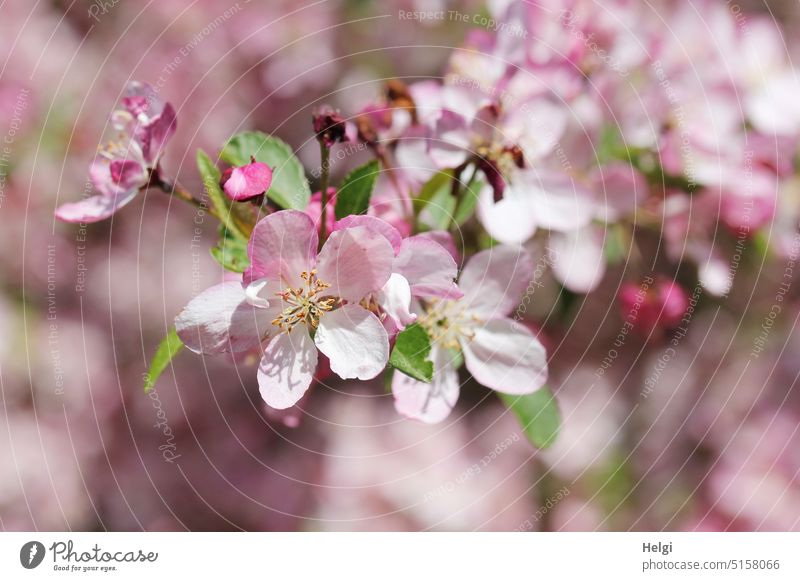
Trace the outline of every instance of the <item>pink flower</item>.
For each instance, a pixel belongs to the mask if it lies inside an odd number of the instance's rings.
[[[223,174],[220,183],[227,196],[235,201],[245,201],[264,194],[271,186],[273,171],[267,164],[257,161],[251,157],[251,163],[244,166],[228,168]]]
[[[466,293],[461,300],[440,299],[431,301],[419,310],[417,322],[426,329],[432,340],[431,360],[434,366],[434,377],[430,384],[417,381],[399,372],[394,373],[392,387],[397,411],[404,416],[435,424],[445,419],[457,401],[460,390],[455,352],[462,352],[467,369],[478,382],[500,392],[517,395],[531,393],[543,386],[547,378],[546,350],[526,326],[508,317],[518,303],[533,275],[534,266],[530,255],[521,247],[497,246],[474,255],[462,272],[459,283]]]
[[[129,83],[122,101],[123,108],[114,111],[111,116],[112,127],[119,133],[119,138],[102,148],[90,168],[90,179],[98,194],[78,202],[65,204],[56,209],[56,217],[67,222],[96,222],[107,218],[131,201],[141,189],[148,185],[152,170],[158,169],[158,162],[166,143],[174,134],[176,127],[176,115],[172,105],[160,101],[155,90],[149,85],[135,81]]]
[[[379,318],[362,304],[364,297],[381,289],[391,276],[395,252],[386,238],[365,227],[357,226],[334,231],[318,253],[318,234],[313,220],[306,213],[285,209],[265,217],[255,226],[248,248],[251,265],[244,275],[244,283],[227,282],[211,287],[192,300],[176,319],[176,329],[187,346],[197,353],[239,352],[263,346],[264,352],[258,369],[258,380],[262,397],[272,408],[283,409],[293,406],[310,386],[318,361],[317,349],[329,358],[332,371],[343,378],[371,379],[385,368],[389,354],[388,336]]]

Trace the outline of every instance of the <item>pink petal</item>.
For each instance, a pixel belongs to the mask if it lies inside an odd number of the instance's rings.
[[[595,205],[590,191],[567,174],[554,172],[540,172],[527,171],[519,173],[523,176],[521,183],[533,197],[533,205],[536,223],[540,227],[552,230],[563,231],[571,230],[584,226],[590,222],[595,212]]]
[[[465,118],[459,114],[448,110],[443,110],[441,115],[436,124],[435,134],[430,141],[429,155],[439,169],[444,169],[457,167],[465,161],[471,152],[471,143],[469,127]]]
[[[571,232],[563,233],[555,232],[551,233],[549,244],[553,258],[552,266],[555,277],[568,289],[577,293],[587,293],[595,289],[602,279],[606,269],[605,257],[603,251],[603,232],[597,228],[589,226]]]
[[[463,300],[467,310],[483,318],[500,317],[508,314],[519,304],[526,289],[533,276],[534,266],[533,261],[529,253],[521,247],[503,246],[496,246],[480,252],[471,258],[462,272],[459,283],[465,294]]]
[[[438,423],[447,418],[458,399],[460,391],[457,371],[452,367],[448,351],[435,345],[431,352],[431,359],[434,365],[434,375],[431,384],[418,381],[398,371],[394,372],[392,383],[392,390],[395,401],[395,407],[398,413],[405,417],[431,424]]]
[[[438,243],[431,239],[421,236],[413,236],[402,241],[400,250],[394,262],[394,271],[400,274],[407,279],[413,295],[419,297],[436,297],[454,299],[459,299],[463,294],[453,282],[457,275],[457,265],[448,251]]]
[[[248,303],[242,283],[238,281],[227,281],[211,287],[205,290],[193,299],[189,303],[175,319],[176,330],[180,338],[189,349],[197,353],[214,354],[226,352],[243,352],[260,346],[261,339],[274,329],[270,322],[274,316],[274,310],[256,308]]]
[[[394,253],[391,245],[384,236],[361,226],[333,232],[328,239],[319,254],[317,265],[318,279],[331,285],[328,293],[352,302],[358,302],[367,295],[382,288],[391,275]]]
[[[259,162],[254,162],[244,166],[231,168],[226,171],[223,177],[223,188],[227,196],[236,201],[243,201],[261,195],[269,189],[272,179],[272,170],[267,164]]]
[[[483,385],[500,392],[517,395],[532,393],[544,385],[547,379],[547,367],[546,350],[526,326],[510,319],[503,318],[490,320],[474,328],[475,336],[470,340],[461,341],[466,367],[475,379]]]
[[[386,331],[376,316],[357,304],[349,304],[322,316],[314,338],[317,348],[329,358],[332,371],[344,379],[355,378],[364,380],[376,377],[387,365],[389,354],[389,343]]]
[[[161,156],[165,145],[174,134],[177,126],[177,116],[175,111],[170,103],[166,103],[158,116],[154,118],[144,130],[144,134],[142,138],[142,149],[145,159],[149,162],[154,165]]]
[[[310,387],[317,364],[317,351],[305,325],[300,324],[295,326],[290,333],[280,333],[273,338],[266,348],[257,373],[260,393],[264,401],[271,407],[278,409],[286,409],[298,402]]]
[[[401,235],[396,228],[386,221],[374,216],[366,215],[350,215],[336,222],[333,230],[341,230],[354,227],[362,226],[373,232],[377,233],[385,237],[391,244],[395,252],[399,250],[403,240]]]
[[[251,265],[246,272],[245,279],[249,281],[259,278],[282,279],[285,285],[296,287],[303,284],[300,274],[313,268],[314,260],[317,256],[318,234],[312,219],[303,212],[295,210],[282,210],[269,215],[258,222],[252,232],[248,248]]]
[[[124,190],[137,189],[145,183],[147,179],[147,175],[145,171],[138,162],[130,160],[114,160],[109,164],[108,169],[111,179],[115,185]]]
[[[95,195],[78,202],[64,204],[58,207],[55,213],[56,217],[63,221],[73,223],[93,223],[107,218],[134,199],[139,190],[138,188],[127,191],[120,195]]]
[[[436,242],[446,249],[458,265],[461,261],[461,256],[454,242],[453,237],[448,231],[442,230],[432,230],[418,234],[417,237],[427,238]]]
[[[598,167],[592,175],[592,188],[597,195],[600,208],[600,218],[607,222],[614,222],[622,216],[633,214],[648,195],[648,185],[644,176],[628,164],[622,163],[614,163],[606,166]]]

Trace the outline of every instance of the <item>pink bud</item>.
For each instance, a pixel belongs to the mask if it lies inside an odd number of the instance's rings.
[[[654,330],[659,329],[669,330],[675,328],[680,322],[689,304],[687,292],[676,282],[663,278],[658,278],[651,284],[643,284],[625,283],[621,289],[618,298],[623,309],[623,316],[626,321],[630,321],[638,332],[645,336],[651,335]]]
[[[235,201],[245,201],[263,194],[270,188],[273,171],[268,165],[251,158],[251,163],[245,166],[228,168],[223,174],[220,184],[227,196]]]

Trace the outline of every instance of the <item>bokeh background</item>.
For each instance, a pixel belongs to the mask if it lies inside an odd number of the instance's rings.
[[[0,347],[0,529],[11,530],[788,530],[800,528],[800,402],[796,388],[800,365],[796,291],[791,292],[760,356],[749,356],[787,265],[781,262],[748,270],[724,302],[699,301],[688,335],[666,356],[663,345],[631,340],[619,348],[612,366],[599,377],[596,371],[618,335],[622,319],[616,301],[619,275],[587,297],[577,297],[557,322],[548,317],[558,289],[547,274],[534,302],[549,348],[552,383],[565,421],[556,445],[538,452],[524,439],[512,415],[476,384],[464,390],[456,412],[443,425],[427,426],[398,418],[383,383],[334,383],[317,389],[296,414],[274,414],[264,408],[246,364],[181,354],[147,397],[141,383],[157,344],[187,299],[220,278],[220,268],[209,255],[216,228],[160,192],[150,191],[112,219],[86,228],[54,222],[55,205],[78,198],[87,186],[87,167],[106,130],[107,116],[131,78],[149,82],[178,109],[178,132],[163,161],[191,189],[201,186],[192,162],[198,146],[213,152],[235,131],[254,128],[279,135],[293,146],[309,168],[318,162],[310,126],[311,111],[323,101],[351,111],[378,95],[387,78],[439,78],[447,58],[474,25],[450,20],[422,22],[397,18],[400,10],[458,10],[467,15],[485,10],[478,0],[351,0],[39,1],[5,0],[0,7]],[[737,7],[770,15],[791,31],[800,11],[796,2],[740,2]],[[363,160],[353,155],[332,168],[338,176]],[[654,18],[670,4],[652,3]]]

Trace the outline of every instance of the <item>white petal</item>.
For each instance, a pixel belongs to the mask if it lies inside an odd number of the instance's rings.
[[[287,409],[300,400],[310,386],[317,364],[317,351],[305,325],[300,324],[295,326],[290,333],[280,333],[272,339],[265,350],[257,374],[261,396],[268,405],[277,409]]]
[[[176,330],[181,339],[188,348],[197,353],[214,354],[226,352],[238,353],[258,347],[263,337],[274,328],[270,323],[275,314],[273,310],[267,310],[254,307],[247,302],[242,283],[238,281],[227,281],[206,289],[191,301],[175,319]]]
[[[322,316],[315,337],[315,342],[320,351],[329,358],[332,371],[344,379],[352,378],[371,379],[377,376],[385,367],[388,361],[389,351],[388,335],[378,318],[373,314],[357,304],[349,304]]]
[[[420,382],[398,371],[393,372],[392,389],[395,401],[395,407],[398,413],[405,417],[431,424],[441,422],[448,416],[458,400],[460,389],[457,371],[451,365],[450,355],[447,350],[434,345],[431,352],[431,359],[434,365],[434,375],[431,383]]]
[[[282,289],[280,284],[265,278],[261,278],[251,282],[245,289],[245,293],[248,303],[259,308],[268,308],[270,305],[270,300],[275,298],[275,293],[280,292]],[[278,305],[281,302],[277,301]]]
[[[555,277],[568,289],[577,293],[587,293],[595,289],[604,275],[606,265],[603,250],[603,232],[594,227],[590,226],[566,233],[552,232],[550,236],[549,245],[553,259],[552,267]]]
[[[518,244],[526,241],[536,232],[536,224],[532,197],[517,184],[509,183],[506,186],[503,199],[497,202],[494,201],[494,194],[491,186],[485,185],[480,193],[477,210],[480,221],[489,234],[496,240],[505,244]]]
[[[547,379],[546,350],[526,326],[518,322],[503,318],[491,320],[474,328],[475,334],[471,341],[463,340],[462,345],[466,366],[474,378],[483,385],[500,392],[517,395],[531,393],[543,386]]]
[[[402,329],[416,320],[416,316],[410,312],[411,302],[411,288],[406,278],[399,274],[393,273],[385,285],[376,295],[377,300],[383,310],[394,323],[397,329]]]

